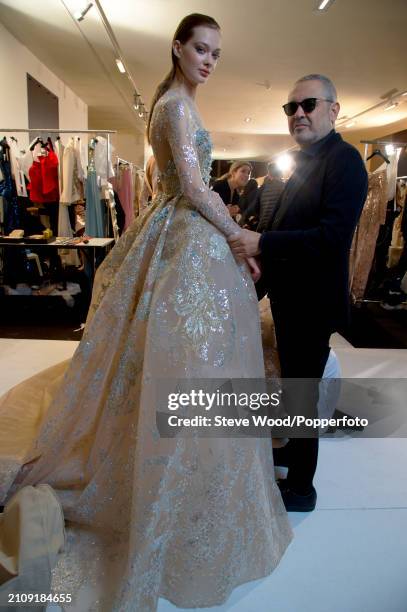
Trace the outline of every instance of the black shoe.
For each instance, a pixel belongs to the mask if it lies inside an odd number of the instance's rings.
[[[291,490],[288,485],[286,479],[282,479],[277,481],[282,497],[287,512],[310,512],[315,509],[317,498],[317,494],[315,488],[313,487],[310,493],[306,495],[300,495]]]
[[[274,465],[276,466],[285,467],[289,467],[289,464],[288,453],[285,445],[284,447],[278,448],[273,448],[273,457]]]

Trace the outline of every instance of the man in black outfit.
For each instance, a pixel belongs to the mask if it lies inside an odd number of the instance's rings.
[[[289,413],[317,417],[318,380],[322,377],[330,350],[329,341],[332,333],[343,328],[347,324],[349,306],[348,261],[352,239],[367,193],[367,174],[361,157],[356,149],[344,141],[334,128],[339,109],[335,87],[327,77],[315,74],[303,77],[296,82],[284,107],[290,132],[300,149],[296,156],[296,167],[274,211],[268,230],[261,235],[246,229],[230,238],[229,243],[236,256],[260,256],[263,270],[263,283],[270,297],[283,378],[305,378],[300,394],[290,393],[285,396],[285,407]],[[318,456],[318,438],[291,438],[285,448],[274,451],[275,465],[287,465],[288,472],[287,480],[279,482],[283,500],[288,511],[312,511],[316,503],[316,493],[313,482]]]

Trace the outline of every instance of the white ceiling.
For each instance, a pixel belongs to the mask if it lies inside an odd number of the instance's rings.
[[[265,158],[292,145],[281,107],[293,82],[302,75],[314,72],[328,74],[336,84],[341,104],[340,116],[352,116],[380,102],[383,94],[395,88],[400,92],[407,90],[407,0],[336,0],[326,12],[316,12],[316,0],[100,0],[138,88],[148,106],[156,84],[170,68],[170,39],[180,19],[188,13],[199,12],[211,15],[221,24],[223,36],[222,58],[212,79],[197,95],[205,124],[212,133],[216,156],[229,159],[238,157]],[[87,4],[81,0],[6,0],[0,2],[0,19],[8,29],[82,98],[90,107],[89,116],[91,127],[142,130],[143,126],[132,106],[132,87],[126,76],[120,75],[114,62],[115,54],[94,6],[79,25],[67,13]],[[358,119],[355,129],[382,125],[407,118],[407,95],[394,111],[385,112],[382,107]],[[270,90],[257,84],[265,81],[270,81]],[[252,117],[248,124],[244,120],[246,116]]]

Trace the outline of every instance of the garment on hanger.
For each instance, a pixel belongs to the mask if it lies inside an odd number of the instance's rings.
[[[112,183],[116,186],[116,190],[120,199],[121,204],[125,214],[124,232],[134,219],[134,183],[132,166],[129,164],[127,165],[119,165],[119,169],[117,175]]]
[[[101,136],[97,136],[95,149],[93,154],[95,171],[100,180],[101,186],[106,185],[109,180],[110,179],[115,176],[114,170],[112,164],[112,158],[113,148],[111,144],[109,148],[107,139]]]
[[[78,153],[75,146],[74,138],[72,137],[65,148],[63,155],[63,190],[60,198],[60,202],[66,204],[71,204],[79,200],[83,199],[83,185],[80,179],[80,170],[78,162]]]
[[[104,206],[101,200],[101,191],[98,185],[97,175],[95,167],[94,150],[94,144],[91,143],[89,150],[89,163],[85,189],[86,208],[85,217],[85,232],[88,236],[95,237],[105,237],[105,217]]]
[[[17,195],[23,197],[27,197],[27,192],[25,180],[24,175],[24,171],[21,163],[21,159],[23,155],[19,150],[18,145],[15,141],[10,139],[9,143],[10,149],[10,157],[11,169],[13,177],[15,182]]]
[[[111,183],[108,183],[107,187],[104,188],[104,198],[109,208],[111,223],[113,237],[116,242],[119,239],[121,232],[119,228],[116,207],[116,205],[113,187]]]
[[[0,152],[0,170],[3,178],[0,182],[0,196],[2,199],[2,214],[4,233],[7,235],[15,229],[21,229],[21,223],[20,212],[15,189],[12,178],[8,143],[2,141]]]
[[[144,180],[144,171],[136,167],[134,174],[134,182],[133,180],[134,188],[134,197],[133,204],[134,216],[138,216],[140,209],[140,201]]]
[[[379,232],[380,226],[385,223],[386,217],[387,195],[387,171],[381,167],[376,171],[369,174],[369,184],[367,197],[351,247],[350,264],[351,293],[354,300],[358,300],[363,298],[374,257],[377,239]]]
[[[75,143],[75,149],[78,161],[78,170],[79,178],[83,183],[87,175],[88,161],[88,143],[87,139],[82,139],[84,138],[77,136]]]
[[[34,203],[53,203],[59,201],[58,166],[58,156],[51,150],[47,150],[45,153],[34,160],[29,170],[30,184],[27,186],[30,194],[30,200]]]
[[[62,194],[63,190],[63,156],[65,147],[64,146],[60,138],[57,138],[57,139],[54,146],[55,152],[58,158],[58,181],[60,194]]]
[[[388,159],[390,160],[390,164],[386,164],[387,172],[387,201],[393,200],[396,195],[396,184],[397,176],[398,162],[402,148],[399,148],[394,151],[394,153],[388,154]]]
[[[405,240],[403,233],[403,228],[404,224],[403,222],[405,215],[406,192],[407,188],[405,180],[398,180],[396,190],[396,206],[399,213],[394,222],[393,226],[391,244],[389,250],[387,267],[390,268],[397,266],[404,248]]]

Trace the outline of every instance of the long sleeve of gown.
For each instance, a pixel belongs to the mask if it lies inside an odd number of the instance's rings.
[[[166,118],[166,136],[170,147],[182,190],[185,197],[192,205],[197,210],[227,237],[242,230],[232,219],[226,207],[218,194],[212,191],[203,183],[195,142],[195,134],[192,128],[192,121],[188,105],[181,98],[172,98],[167,101],[165,106]]]

